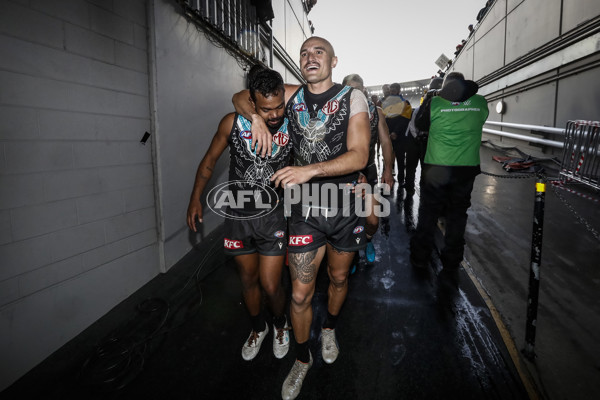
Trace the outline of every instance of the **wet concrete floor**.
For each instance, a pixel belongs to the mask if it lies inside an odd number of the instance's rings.
[[[299,399],[527,399],[527,389],[515,367],[491,312],[465,270],[461,269],[458,290],[438,278],[439,259],[426,274],[413,270],[408,261],[408,237],[416,219],[418,193],[407,197],[402,189],[391,197],[391,216],[381,221],[380,231],[374,238],[378,258],[372,266],[361,263],[350,279],[348,298],[339,317],[337,330],[341,354],[333,365],[324,364],[320,355],[319,331],[326,314],[327,275],[322,265],[313,304],[314,316],[311,348],[315,362],[306,379]],[[291,354],[278,361],[272,354],[270,333],[256,359],[244,362],[239,352],[250,330],[249,319],[241,297],[239,280],[232,262],[221,254],[222,238],[218,230],[200,244],[167,273],[159,276],[2,393],[2,398],[91,399],[280,399],[281,385],[293,362]],[[289,297],[289,275],[285,269],[284,282]]]
[[[600,248],[600,203],[600,193],[580,184],[572,182],[559,189],[548,183],[545,198],[543,240],[540,268],[539,302],[535,341],[535,360],[531,361],[521,358],[525,370],[530,372],[541,395],[548,399],[585,399],[600,398]],[[497,149],[481,146],[482,170],[494,174],[513,177],[496,177],[483,174],[477,177],[472,197],[466,236],[467,245],[465,257],[470,269],[489,296],[519,351],[524,348],[530,266],[535,186],[536,178],[514,179],[516,172],[508,173],[502,169],[500,164],[492,160],[492,155],[505,155]],[[558,176],[557,165],[549,161],[537,164],[544,167],[548,182]],[[519,155],[510,150],[510,156]]]

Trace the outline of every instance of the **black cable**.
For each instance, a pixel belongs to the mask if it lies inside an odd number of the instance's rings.
[[[482,140],[482,144],[495,149],[500,150],[504,152],[504,154],[508,154],[508,150],[513,150],[517,152],[521,157],[527,160],[539,162],[547,161],[551,161],[560,166],[560,162],[556,157],[538,158],[524,152],[517,147],[513,146],[500,146],[491,142],[486,140]]]
[[[157,335],[163,335],[179,328],[186,323],[190,314],[189,310],[193,307],[197,308],[202,305],[203,299],[203,294],[201,284],[200,274],[203,270],[208,260],[222,249],[221,245],[222,241],[217,237],[210,248],[199,263],[195,270],[188,278],[185,283],[177,293],[172,296],[171,302],[175,303],[179,300],[179,304],[174,309],[169,326],[157,333]],[[199,299],[193,296],[181,296],[193,280],[196,293]],[[207,276],[226,263],[229,257],[222,258],[222,262],[213,264],[213,268],[203,276]],[[174,324],[180,312],[187,304],[186,312],[181,320]]]
[[[136,305],[136,312],[132,318],[114,331],[104,340],[94,348],[91,354],[84,362],[79,373],[79,383],[93,390],[107,393],[121,390],[137,377],[142,370],[146,360],[163,343],[167,333],[182,326],[187,320],[189,313],[185,313],[185,318],[177,324],[173,325],[175,317],[186,303],[183,294],[193,281],[200,297],[199,303],[194,296],[187,303],[193,303],[196,307],[202,304],[202,294],[200,274],[205,268],[207,261],[223,248],[219,245],[223,243],[215,237],[211,246],[182,286],[171,298],[170,302],[161,298],[148,298]],[[226,262],[229,258],[224,258],[222,263],[214,263],[214,267],[205,276],[211,273]],[[175,308],[172,303],[179,303]]]
[[[137,377],[143,368],[148,351],[151,347],[149,342],[165,323],[169,314],[169,305],[165,300],[153,298],[145,300],[136,307],[137,313],[132,320],[121,329],[125,334],[114,332],[106,339],[94,348],[93,352],[85,361],[82,366],[79,377],[79,382],[89,388],[103,392],[113,392],[123,388]]]

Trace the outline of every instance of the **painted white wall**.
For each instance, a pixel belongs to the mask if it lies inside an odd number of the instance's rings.
[[[0,389],[5,387],[158,274],[157,242],[151,146],[139,144],[143,133],[150,130],[145,1],[112,2],[34,0],[0,2],[0,169]]]
[[[203,156],[222,116],[232,110],[231,95],[245,87],[245,72],[231,55],[211,44],[202,33],[182,16],[180,7],[174,0],[1,0],[0,5],[0,215],[0,390],[5,388],[160,273],[169,269],[204,236],[191,234],[184,219],[197,165]],[[304,41],[305,14],[292,21],[283,17],[292,6],[297,10],[301,0],[290,0],[275,8],[275,22],[281,24],[288,40]],[[226,178],[229,156],[225,153],[217,165],[212,184]],[[207,234],[224,221],[207,212],[203,234]],[[285,65],[275,59],[275,68],[286,77]],[[139,141],[146,130],[152,134],[145,146]]]
[[[157,178],[161,204],[161,222],[163,226],[164,254],[164,270],[168,269],[191,249],[197,238],[189,232],[186,222],[186,213],[197,167],[209,146],[220,120],[225,114],[234,111],[231,99],[233,94],[245,87],[245,73],[232,56],[223,49],[216,47],[207,40],[203,33],[183,16],[173,11],[173,2],[158,0],[154,2],[156,61],[156,119],[155,136],[157,148],[157,158],[160,174]],[[227,178],[229,153],[225,152],[215,170],[210,186]],[[208,233],[224,220],[217,218],[212,218],[207,207],[207,220],[203,225],[204,233]]]
[[[467,78],[484,82],[480,89],[480,93],[494,99],[490,106],[489,120],[564,128],[568,120],[599,120],[600,116],[596,107],[600,100],[597,91],[593,90],[593,83],[600,70],[597,64],[600,58],[598,34],[591,35],[577,42],[572,42],[554,52],[550,51],[535,63],[522,62],[533,52],[565,36],[600,15],[600,1],[558,0],[496,0],[453,65],[452,70],[463,72]],[[528,143],[491,135],[487,138],[504,142],[508,145],[518,145],[526,151],[540,151],[540,147],[528,147]],[[500,68],[511,64],[518,67],[506,75],[496,75],[492,80],[485,82],[487,77],[497,73]],[[500,99],[504,100],[506,112],[501,115],[496,113],[495,104]],[[559,135],[550,135],[548,139],[562,141],[563,137]],[[544,152],[561,152],[548,147]]]

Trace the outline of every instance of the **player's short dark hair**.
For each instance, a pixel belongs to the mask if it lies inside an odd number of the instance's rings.
[[[256,91],[265,97],[276,96],[285,91],[283,79],[280,74],[276,71],[266,68],[261,69],[258,69],[249,74],[249,87],[250,95],[253,101],[256,101]]]

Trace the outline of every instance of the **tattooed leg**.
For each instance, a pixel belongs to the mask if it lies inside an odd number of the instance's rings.
[[[318,265],[315,265],[314,261],[317,254],[317,250],[304,253],[289,253],[289,261],[291,277],[292,281],[297,280],[304,284],[310,284],[316,276]]]
[[[328,244],[327,245],[327,265],[330,281],[328,289],[328,310],[330,314],[337,316],[339,313],[347,295],[348,289],[348,273],[353,261],[355,252],[349,252],[341,251]]]
[[[295,337],[298,343],[305,343],[309,338],[312,319],[312,310],[311,301],[314,293],[318,269],[325,253],[325,246],[316,250],[303,253],[289,253],[288,260],[292,282],[292,297],[290,310],[290,314]]]

